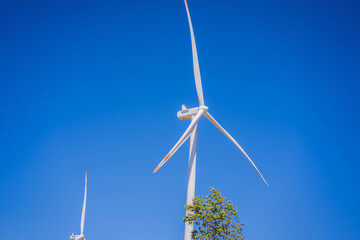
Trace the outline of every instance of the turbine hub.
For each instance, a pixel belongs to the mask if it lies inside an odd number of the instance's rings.
[[[205,112],[204,113],[208,112],[208,107],[203,105],[204,106],[200,106],[199,109],[201,109]]]

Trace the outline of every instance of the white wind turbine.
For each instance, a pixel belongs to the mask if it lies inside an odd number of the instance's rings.
[[[227,137],[235,144],[251,163],[268,187],[268,184],[256,166],[247,154],[242,148],[228,132],[212,117],[208,111],[208,107],[204,105],[204,101],[199,66],[197,53],[194,34],[188,6],[186,0],[184,0],[190,29],[192,49],[193,63],[194,72],[196,88],[199,102],[199,107],[189,109],[182,105],[182,110],[177,113],[178,118],[181,120],[191,119],[191,123],[177,143],[175,145],[155,169],[153,173],[157,172],[180,147],[190,136],[190,150],[189,159],[188,176],[187,199],[186,205],[190,205],[195,195],[195,183],[196,161],[197,126],[199,119],[203,115],[212,123]],[[193,229],[193,225],[185,223],[185,231],[184,240],[191,240],[191,237]]]
[[[70,237],[71,240],[85,240],[83,233],[84,227],[85,215],[86,205],[87,187],[87,174],[86,172],[85,181],[85,186],[84,199],[82,211],[81,220],[81,224],[80,235],[75,235],[77,234],[73,233],[72,234]]]

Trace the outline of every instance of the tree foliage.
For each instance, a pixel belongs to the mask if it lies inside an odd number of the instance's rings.
[[[220,193],[219,191],[214,188],[210,187],[210,193],[205,198],[201,195],[193,199],[193,205],[186,205],[187,213],[183,220],[183,221],[194,225],[194,229],[192,233],[192,239],[215,240],[244,240],[245,238],[243,228],[243,223],[240,223],[236,208],[231,201],[227,201]]]

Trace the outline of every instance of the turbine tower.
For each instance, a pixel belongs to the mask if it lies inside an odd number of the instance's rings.
[[[187,205],[191,205],[195,194],[195,184],[196,162],[197,127],[198,121],[203,115],[212,123],[228,138],[235,144],[251,163],[268,187],[268,184],[256,166],[244,150],[226,130],[212,117],[208,111],[208,107],[204,105],[204,101],[201,80],[198,58],[192,24],[188,7],[186,0],[184,0],[190,29],[192,50],[195,83],[199,102],[199,107],[189,109],[182,105],[182,110],[177,113],[178,118],[181,120],[186,120],[191,119],[191,122],[185,132],[176,144],[159,164],[153,172],[156,173],[182,145],[190,136],[190,144],[189,163],[188,172]],[[192,224],[185,223],[185,229],[184,240],[191,240],[192,236],[193,226]]]
[[[87,188],[87,174],[86,172],[85,179],[85,184],[84,199],[82,211],[80,228],[80,235],[78,235],[74,233],[70,236],[70,240],[85,240],[83,233],[84,228],[85,214],[86,206]]]

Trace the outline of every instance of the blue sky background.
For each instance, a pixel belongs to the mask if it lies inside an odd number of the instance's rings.
[[[0,234],[2,239],[68,239],[72,232],[79,232],[85,170],[88,172],[88,200],[85,227],[86,239],[183,239],[183,217],[185,212],[188,147],[188,142],[154,175],[152,171],[181,136],[189,123],[176,118],[176,113],[183,103],[192,108],[198,104],[193,76],[190,37],[183,0],[133,1],[15,1],[4,0],[0,8]],[[360,232],[359,146],[360,142],[360,67],[360,30],[359,3],[355,1],[282,1],[188,0],[196,37],[206,105],[211,113],[238,141],[251,156],[271,186],[266,186],[246,159],[234,145],[204,118],[198,127],[198,156],[196,194],[207,194],[209,185],[215,187],[238,206],[240,219],[245,223],[247,239],[358,239]]]

